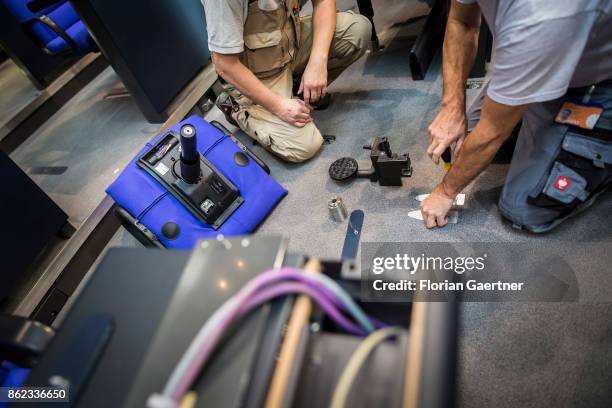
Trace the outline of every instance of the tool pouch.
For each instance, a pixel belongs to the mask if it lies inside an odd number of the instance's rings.
[[[594,196],[606,189],[612,181],[612,132],[606,136],[611,140],[606,140],[605,134],[601,133],[601,138],[591,137],[568,128],[558,155],[555,159],[549,173],[545,174],[535,192],[538,194],[530,196],[528,201],[536,206],[553,210],[559,213],[559,217],[564,217],[586,203]]]

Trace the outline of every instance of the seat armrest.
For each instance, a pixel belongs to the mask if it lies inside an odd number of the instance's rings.
[[[22,367],[32,367],[37,361],[45,350],[48,343],[53,337],[55,333],[54,329],[39,322],[20,317],[7,315],[0,315],[0,361],[6,360],[14,363]]]

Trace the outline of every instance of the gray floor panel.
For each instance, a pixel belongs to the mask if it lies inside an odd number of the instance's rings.
[[[0,129],[4,126],[19,112],[33,101],[40,94],[36,88],[29,80],[25,74],[20,70],[18,66],[9,59],[0,64],[0,88],[1,92],[0,99]]]
[[[42,127],[26,140],[11,156],[16,163],[29,174],[32,179],[63,208],[69,216],[72,223],[78,227],[91,213],[104,197],[106,187],[114,180],[121,170],[155,133],[159,126],[148,123],[134,102],[130,97],[122,98],[104,99],[105,95],[112,90],[122,86],[121,82],[112,69],[108,68],[67,103]],[[64,165],[68,169],[61,174],[39,174],[37,167],[59,167]]]

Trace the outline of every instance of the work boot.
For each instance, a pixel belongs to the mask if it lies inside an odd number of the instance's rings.
[[[330,93],[327,93],[324,97],[319,99],[318,101],[310,103],[314,110],[324,110],[328,108],[331,103],[332,97]]]
[[[310,105],[315,110],[324,110],[328,108],[331,103],[332,97],[330,93],[327,93],[324,97],[315,102],[311,102]],[[301,75],[299,76],[293,76],[293,95],[297,95],[301,81]]]
[[[238,127],[237,121],[233,118],[232,114],[239,111],[239,106],[231,96],[227,92],[223,92],[216,98],[215,104],[223,113],[227,121],[234,126]]]

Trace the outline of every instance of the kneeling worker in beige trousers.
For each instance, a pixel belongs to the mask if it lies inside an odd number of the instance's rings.
[[[203,0],[206,16],[209,44],[215,69],[223,80],[226,93],[220,96],[217,103],[228,119],[270,151],[287,161],[301,162],[309,159],[317,153],[323,142],[321,134],[313,122],[311,116],[312,106],[326,96],[328,83],[334,80],[340,73],[364,54],[370,42],[372,26],[366,17],[350,12],[336,12],[336,0],[313,0],[313,16],[299,16],[300,0]],[[297,93],[302,99],[295,98],[293,94],[293,80],[301,76]]]

